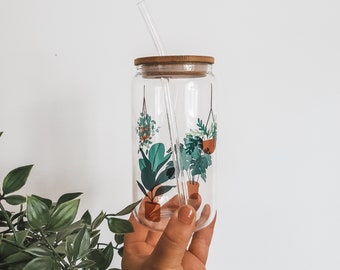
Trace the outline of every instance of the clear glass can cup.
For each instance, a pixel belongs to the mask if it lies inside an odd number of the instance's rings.
[[[196,209],[196,230],[203,228],[213,220],[216,211],[215,198],[215,181],[217,126],[215,110],[215,79],[211,69],[215,58],[208,56],[186,55],[177,55],[173,56],[154,56],[138,58],[134,61],[137,71],[132,84],[132,129],[133,199],[140,202],[134,210],[134,214],[138,221],[153,230],[163,231],[174,211],[183,204],[189,204]]]

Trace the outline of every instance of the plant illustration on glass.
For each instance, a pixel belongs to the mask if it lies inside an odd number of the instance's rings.
[[[197,134],[202,138],[202,148],[204,152],[208,154],[212,154],[215,150],[216,146],[217,132],[217,124],[214,120],[210,123],[210,127],[208,127],[208,123],[209,119],[205,125],[202,120],[198,118],[197,124],[198,130],[196,133]]]
[[[180,161],[181,170],[185,171],[188,178],[188,190],[189,196],[193,195],[198,193],[199,183],[200,177],[205,183],[207,178],[207,169],[212,163],[211,155],[206,153],[202,149],[202,142],[203,144],[202,138],[196,135],[187,134],[184,140],[184,144],[180,144],[181,163]]]
[[[143,91],[143,101],[142,112],[140,113],[140,117],[138,118],[136,132],[138,134],[139,140],[139,148],[147,147],[145,148],[147,149],[150,147],[152,143],[152,139],[156,132],[159,132],[159,127],[157,127],[156,122],[147,112],[146,102],[145,95],[145,85]]]
[[[198,118],[197,123],[197,127],[198,129],[194,131],[191,131],[193,135],[194,135],[198,136],[202,138],[202,148],[204,152],[208,154],[212,154],[215,150],[216,146],[217,134],[217,125],[213,111],[212,99],[213,92],[213,88],[211,84],[210,104],[210,108],[207,120],[205,124],[203,122],[200,118]]]
[[[189,132],[184,139],[184,144],[180,144],[181,165],[181,169],[187,173],[188,180],[187,184],[189,197],[190,196],[198,195],[199,185],[199,179],[202,178],[206,182],[207,175],[207,171],[208,167],[212,164],[211,154],[215,151],[216,146],[217,134],[217,123],[216,123],[212,107],[212,99],[213,89],[211,84],[210,104],[210,108],[207,120],[205,124],[204,124],[202,119],[197,118],[196,129]]]
[[[143,193],[147,199],[145,202],[145,218],[151,221],[156,222],[160,222],[160,205],[157,201],[158,196],[160,196],[166,193],[176,186],[169,185],[161,185],[169,180],[175,178],[175,169],[172,161],[169,161],[171,154],[170,150],[165,153],[165,148],[163,143],[157,143],[153,144],[147,154],[140,147],[140,152],[142,156],[139,160],[139,165],[141,173],[141,182],[137,181],[138,186]]]

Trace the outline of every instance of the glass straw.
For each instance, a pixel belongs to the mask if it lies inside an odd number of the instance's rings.
[[[145,3],[145,0],[138,0],[137,3],[137,5],[144,20],[146,24],[153,41],[158,53],[160,56],[164,56],[165,54],[163,45],[157,30],[155,27],[149,12]]]
[[[177,132],[177,128],[176,119],[173,108],[171,100],[170,92],[169,79],[161,78],[161,82],[164,92],[164,96],[166,107],[166,112],[167,116],[171,147],[172,155],[174,162],[178,192],[179,202],[180,205],[187,204],[188,202],[188,193],[187,189],[181,168],[179,140]],[[137,4],[141,14],[146,24],[155,46],[159,55],[163,56],[165,55],[164,48],[157,30],[153,22],[144,0],[138,0]]]

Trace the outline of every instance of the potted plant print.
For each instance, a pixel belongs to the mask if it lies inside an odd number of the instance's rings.
[[[175,169],[173,166],[173,162],[168,162],[171,155],[170,151],[165,152],[165,148],[163,143],[157,143],[153,144],[147,154],[140,147],[140,152],[142,157],[139,161],[139,165],[141,173],[141,182],[137,181],[138,186],[145,196],[147,200],[144,200],[145,206],[145,218],[150,221],[155,222],[160,222],[160,205],[157,200],[159,196],[160,196],[174,188],[176,186],[168,185],[161,185],[169,180],[174,178]]]
[[[211,155],[203,151],[202,146],[203,141],[200,137],[192,134],[187,134],[184,140],[184,144],[180,144],[180,148],[181,160],[180,165],[182,170],[186,172],[188,179],[187,185],[188,187],[188,195],[193,198],[198,195],[199,191],[199,180],[200,178],[206,181],[207,175],[207,170],[210,165],[212,165]]]

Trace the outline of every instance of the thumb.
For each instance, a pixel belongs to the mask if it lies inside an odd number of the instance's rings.
[[[180,267],[187,247],[195,228],[196,213],[193,207],[188,205],[184,205],[177,210],[173,215],[163,233],[153,252],[149,258],[156,270],[157,269],[176,269],[176,267]]]

